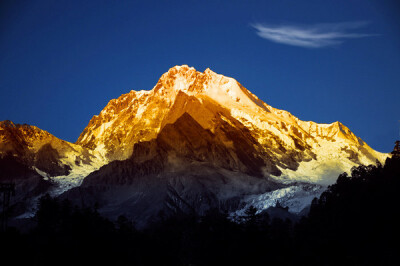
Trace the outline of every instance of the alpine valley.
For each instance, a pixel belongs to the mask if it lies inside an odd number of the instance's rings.
[[[46,193],[62,198],[67,198],[79,205],[96,206],[101,214],[113,219],[122,214],[134,220],[138,227],[143,227],[160,216],[183,212],[202,215],[209,209],[217,209],[230,214],[232,218],[239,217],[250,204],[262,212],[278,204],[289,207],[289,212],[297,214],[305,213],[313,198],[317,196],[329,185],[335,182],[339,174],[350,171],[353,166],[375,164],[377,160],[383,162],[389,156],[374,150],[341,123],[323,124],[300,120],[287,111],[276,109],[265,103],[234,79],[215,73],[209,69],[199,72],[192,68],[184,65],[173,67],[161,77],[153,89],[130,92],[110,101],[100,113],[92,118],[75,143],[64,141],[34,126],[15,124],[9,121],[0,122],[0,181],[16,183],[16,195],[12,200],[14,217],[28,217],[34,214],[37,199]]]

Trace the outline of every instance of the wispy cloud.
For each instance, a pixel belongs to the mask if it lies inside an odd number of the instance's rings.
[[[257,35],[265,39],[275,42],[295,46],[311,48],[319,48],[338,45],[342,43],[347,39],[368,37],[372,36],[376,36],[376,34],[366,34],[354,32],[356,30],[367,25],[369,22],[344,22],[342,23],[331,23],[308,25],[282,25],[276,26],[264,24],[252,24],[251,26],[257,30]]]

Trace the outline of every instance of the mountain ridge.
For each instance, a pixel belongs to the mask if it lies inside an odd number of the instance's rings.
[[[166,123],[173,123],[186,110],[205,128],[213,131],[215,126],[213,120],[219,113],[223,113],[222,119],[235,124],[239,123],[250,130],[260,144],[268,147],[279,146],[286,150],[300,150],[313,159],[313,150],[322,150],[337,140],[343,144],[337,145],[337,150],[344,149],[355,165],[362,163],[366,164],[374,163],[376,158],[382,162],[386,156],[375,151],[340,122],[336,122],[329,124],[320,124],[310,121],[302,121],[286,111],[277,109],[265,103],[235,80],[215,73],[208,68],[203,72],[198,72],[194,68],[185,65],[174,67],[162,75],[151,91],[132,91],[110,101],[100,113],[93,117],[78,139],[78,144],[96,149],[110,156],[110,160],[116,159],[121,160],[129,158],[133,151],[134,143],[154,139]],[[343,166],[341,170],[352,168]],[[182,94],[187,95],[187,99],[183,98]]]

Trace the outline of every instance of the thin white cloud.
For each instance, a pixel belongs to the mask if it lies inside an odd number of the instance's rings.
[[[303,26],[297,25],[285,25],[275,26],[263,24],[252,24],[251,26],[257,30],[257,34],[262,38],[275,42],[295,46],[311,48],[319,48],[338,45],[344,42],[345,39],[369,37],[376,35],[372,34],[364,34],[349,31],[358,29],[368,24],[367,22],[344,22],[342,23],[328,23]]]

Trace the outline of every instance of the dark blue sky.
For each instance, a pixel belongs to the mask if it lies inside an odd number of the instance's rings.
[[[400,100],[400,8],[395,1],[214,1],[29,1],[12,1],[2,0],[0,6],[0,119],[35,125],[63,139],[74,142],[94,114],[98,114],[109,100],[132,90],[151,89],[161,75],[174,65],[186,64],[202,71],[208,67],[218,73],[233,77],[268,104],[289,111],[301,119],[324,123],[340,121],[377,150],[387,152],[392,150],[394,140],[399,138]],[[276,42],[260,37],[254,25],[279,27],[290,25],[299,31],[313,29],[314,33],[325,34],[329,31],[338,31],[343,34],[323,47],[305,47]],[[311,37],[312,42],[320,40],[318,35]],[[332,23],[327,26],[320,23]]]

